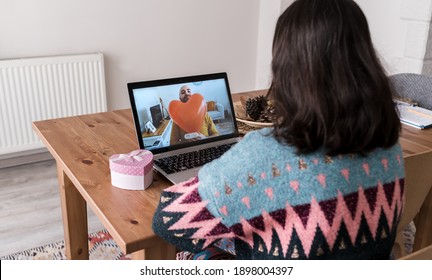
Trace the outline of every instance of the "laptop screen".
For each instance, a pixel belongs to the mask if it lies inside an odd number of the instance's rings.
[[[128,88],[138,141],[141,149],[151,150],[155,154],[176,149],[237,137],[238,133],[228,81],[226,73],[211,74],[132,83],[128,83]]]

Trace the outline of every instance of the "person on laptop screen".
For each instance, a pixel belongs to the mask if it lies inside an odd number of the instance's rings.
[[[403,205],[404,181],[405,174],[402,150],[399,143],[401,124],[393,103],[392,90],[385,72],[374,50],[366,17],[354,0],[296,0],[288,7],[277,21],[272,48],[272,78],[268,98],[274,102],[277,120],[272,127],[250,132],[238,143],[219,158],[205,165],[199,172],[197,177],[165,189],[153,219],[153,231],[180,249],[195,253],[197,258],[208,258],[222,240],[234,240],[234,251],[236,259],[388,259],[394,243]]]
[[[176,122],[175,113],[177,112],[172,112],[173,117],[173,121],[170,139],[170,144],[182,143],[182,142],[199,140],[211,136],[215,136],[219,135],[219,134],[212,119],[205,110],[202,123],[199,124],[199,129],[196,131],[187,131],[181,128],[182,123],[178,124]],[[182,85],[179,91],[179,100],[184,103],[187,103],[191,99],[192,93],[190,87],[187,85]],[[206,106],[204,102],[202,106]],[[199,98],[197,100],[201,102]],[[188,111],[184,113],[189,113]]]

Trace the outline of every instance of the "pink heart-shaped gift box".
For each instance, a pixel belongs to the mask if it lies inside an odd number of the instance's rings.
[[[131,190],[143,190],[150,186],[153,180],[153,154],[147,150],[136,150],[126,154],[114,154],[109,158],[111,174],[111,182],[113,186],[124,189]]]

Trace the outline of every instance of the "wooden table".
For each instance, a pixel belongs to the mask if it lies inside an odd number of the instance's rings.
[[[175,248],[167,244],[154,234],[151,227],[152,218],[162,190],[170,183],[156,173],[151,188],[144,191],[130,191],[112,187],[111,182],[109,164],[109,157],[114,154],[127,153],[139,147],[135,134],[131,111],[127,109],[118,111],[62,118],[35,122],[33,127],[57,162],[67,257],[71,259],[88,259],[88,232],[86,203],[91,208],[125,254],[132,253],[133,259],[175,259]]]
[[[152,217],[159,201],[162,190],[171,183],[155,173],[153,185],[144,191],[132,191],[115,188],[111,184],[109,164],[109,157],[114,154],[127,153],[138,148],[132,117],[130,109],[116,111],[33,122],[33,127],[57,162],[67,257],[71,259],[88,259],[88,231],[86,205],[88,204],[125,254],[132,253],[133,259],[174,259],[176,249],[155,235],[151,227]],[[403,125],[403,131],[401,141],[405,156],[432,150],[432,129],[423,131]],[[242,93],[248,95],[264,94],[264,91]],[[240,95],[233,95],[233,100],[238,100]],[[432,195],[428,194],[430,198],[432,206]]]
[[[154,133],[150,132],[143,132],[142,135],[143,139],[145,137],[148,137],[161,136],[164,132],[170,122],[169,120],[163,120],[159,126]]]

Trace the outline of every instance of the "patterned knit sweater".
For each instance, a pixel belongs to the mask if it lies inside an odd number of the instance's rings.
[[[269,133],[269,128],[247,134],[243,139],[220,158],[202,168],[197,177],[171,187],[164,191],[154,217],[153,226],[155,233],[182,250],[197,252],[223,238],[234,238],[236,257],[240,259],[389,259],[403,205],[404,171],[402,152],[399,143],[390,149],[378,149],[366,156],[354,155],[345,155],[330,157],[321,151],[305,155],[296,155],[294,148],[277,142]]]

